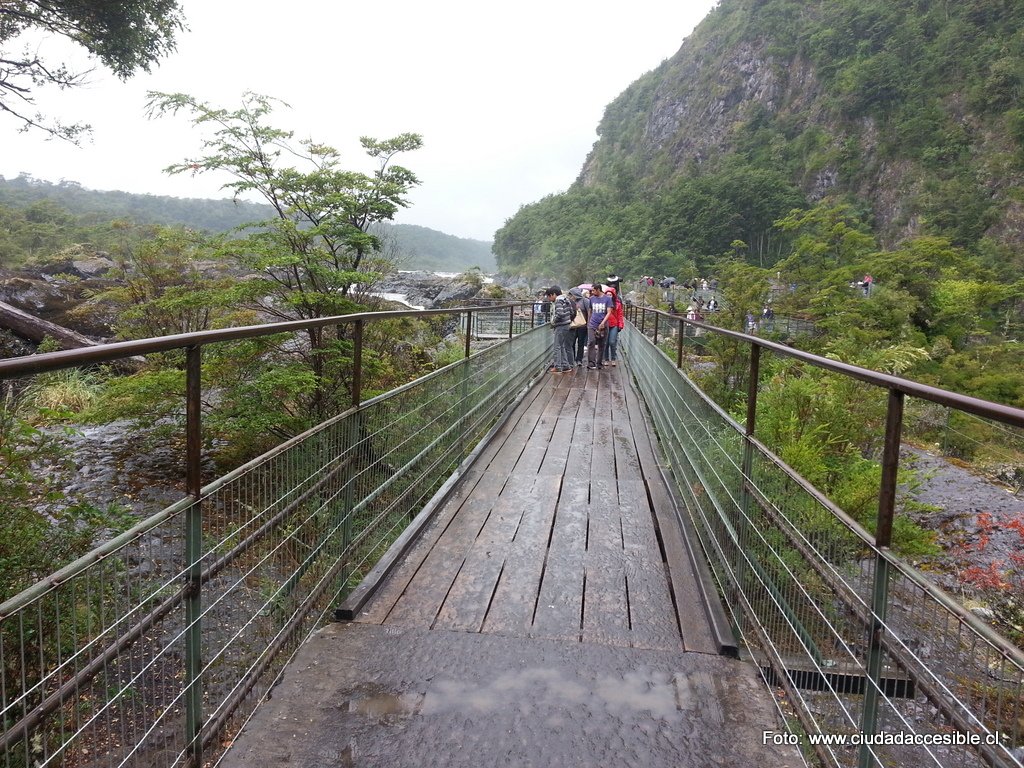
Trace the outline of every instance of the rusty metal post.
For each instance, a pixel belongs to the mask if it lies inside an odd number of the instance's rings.
[[[647,316],[646,308],[641,308],[640,311],[641,315],[640,326],[640,330],[642,334],[645,334],[646,326],[646,314]]]
[[[871,624],[869,630],[865,693],[860,732],[873,735],[877,731],[879,702],[883,655],[882,635],[887,617],[890,565],[884,553],[891,544],[895,507],[905,394],[890,388],[888,398],[886,424],[875,538],[876,545]],[[870,768],[878,763],[868,745],[861,745],[858,759],[858,768]]]
[[[515,307],[510,305],[509,310],[509,339],[513,338],[514,324],[514,315]]]
[[[737,533],[737,549],[734,567],[737,581],[735,588],[742,589],[742,582],[745,577],[745,555],[748,524],[751,506],[750,479],[752,474],[754,449],[752,439],[755,433],[756,422],[757,397],[759,384],[761,347],[756,344],[751,344],[748,376],[747,405],[739,495],[740,516],[735,522],[735,529]]]
[[[354,348],[352,392],[352,406],[356,407],[361,403],[362,360],[363,340],[364,321],[360,319],[355,321],[353,334]]]
[[[186,348],[186,490],[192,501],[185,514],[185,629],[184,633],[185,689],[185,716],[186,738],[191,764],[197,768],[203,764],[201,654],[202,649],[201,634],[202,533],[201,470],[202,447],[201,434],[201,346],[195,345]]]
[[[198,500],[201,488],[201,457],[202,453],[201,438],[201,347],[197,345],[186,347],[186,493],[194,499]]]
[[[882,464],[882,472],[876,533],[876,547],[890,547],[894,516],[904,403],[904,393],[890,389],[888,398],[886,428]]]
[[[466,315],[466,324],[465,351],[464,357],[469,358],[471,354],[472,324],[473,320],[473,314],[472,310],[467,310]]]
[[[657,347],[658,340],[659,322],[660,314],[655,313],[654,317],[653,338],[653,344]]]
[[[678,370],[682,367],[683,352],[685,329],[685,320],[681,317],[679,320],[679,324],[677,345],[676,366]]]
[[[760,345],[752,344],[751,348],[747,400],[747,411],[745,433],[748,438],[754,435],[756,423],[756,415],[757,397],[759,382],[760,352]]]

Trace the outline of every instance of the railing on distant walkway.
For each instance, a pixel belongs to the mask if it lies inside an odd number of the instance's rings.
[[[745,425],[720,409],[681,369],[688,320],[637,307],[619,342],[652,414],[672,476],[739,632],[773,689],[783,691],[778,704],[794,735],[802,729],[802,742],[826,766],[1021,766],[1024,758],[1024,654],[889,549],[893,527],[904,400],[908,396],[1018,427],[1024,426],[1024,412],[821,358],[760,338],[699,324],[694,329],[750,346]],[[761,354],[767,351],[848,376],[887,392],[888,406],[876,532],[872,535],[758,441],[755,435]],[[659,330],[664,353],[653,341]],[[866,733],[874,743],[858,744]]]
[[[774,315],[770,318],[759,316],[753,319],[753,325],[747,330],[754,335],[787,339],[816,334],[817,328],[813,321],[805,318],[783,315]],[[683,336],[686,344],[699,344],[705,339],[705,332],[701,326],[706,325],[718,327],[721,309],[703,315],[703,320],[698,324],[688,323],[683,326]],[[686,319],[686,312],[663,312],[650,318],[652,324],[651,333],[656,332],[655,317],[665,316],[673,322],[660,321],[663,329],[668,328],[670,333],[680,319]],[[640,310],[655,308],[637,305],[627,308],[637,314],[638,322],[647,322],[648,316]],[[644,333],[649,329],[643,327]]]
[[[510,313],[507,307],[503,308],[481,307],[474,309],[471,314],[461,314],[460,328],[464,334],[468,323],[471,324],[473,337],[477,339],[498,339],[521,333],[544,322],[543,315],[536,314],[532,304],[518,307],[516,311]]]
[[[0,379],[171,349],[188,350],[188,495],[0,606],[0,656],[3,734],[0,749],[4,766],[163,766],[210,763],[223,750],[265,694],[295,648],[318,626],[439,488],[458,470],[478,442],[545,368],[552,339],[546,329],[512,325],[516,306],[486,310],[504,314],[507,339],[473,354],[467,335],[464,359],[369,401],[358,403],[361,332],[366,323],[398,317],[474,314],[474,309],[368,313],[312,321],[220,330],[0,361]],[[203,345],[337,324],[352,324],[356,342],[355,401],[352,408],[200,488],[199,357]]]

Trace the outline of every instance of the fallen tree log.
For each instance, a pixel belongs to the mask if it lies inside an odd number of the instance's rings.
[[[99,343],[84,335],[60,325],[39,318],[12,305],[0,301],[0,327],[8,329],[16,335],[31,341],[40,342],[47,337],[53,338],[64,349],[74,349],[96,345]]]

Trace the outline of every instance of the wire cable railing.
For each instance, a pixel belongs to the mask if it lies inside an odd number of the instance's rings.
[[[307,328],[310,322],[231,329],[0,361],[0,378],[175,348],[189,350],[187,495],[0,605],[0,716],[4,725],[0,743],[3,766],[158,766],[215,764],[305,637],[333,615],[334,609],[402,531],[431,502],[441,486],[464,470],[474,449],[545,368],[551,335],[509,307],[483,309],[491,328],[504,327],[505,337],[474,353],[467,333],[464,358],[385,394],[359,403],[358,385],[352,407],[199,488],[199,351],[204,345]],[[463,327],[475,327],[474,309],[349,315],[316,322],[354,326],[393,316],[464,315]]]
[[[790,731],[777,737],[803,745],[806,760],[832,766],[1024,766],[1024,654],[890,549],[904,398],[948,407],[1018,429],[1024,422],[1024,411],[970,398],[818,357],[760,338],[683,320],[654,310],[636,309],[620,343],[652,416],[673,480],[748,654],[761,668]],[[876,386],[888,400],[876,531],[871,534],[758,440],[755,434],[761,353],[769,351]],[[682,342],[697,330],[730,338],[750,348],[746,424],[740,424],[708,397],[682,369]]]

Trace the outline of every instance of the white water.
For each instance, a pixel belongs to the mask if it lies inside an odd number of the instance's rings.
[[[420,310],[424,310],[425,306],[412,305],[407,301],[408,297],[407,295],[403,294],[384,292],[372,292],[370,295],[403,304],[410,308]]]

